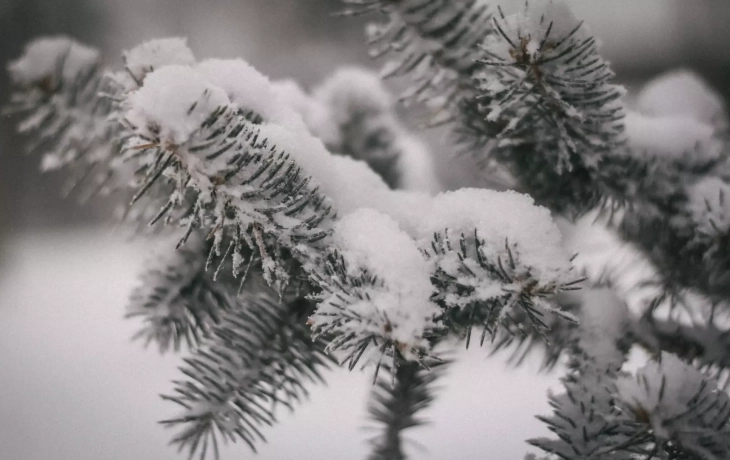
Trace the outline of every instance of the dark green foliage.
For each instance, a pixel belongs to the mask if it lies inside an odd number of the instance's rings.
[[[568,283],[556,284],[544,284],[520,264],[518,252],[505,240],[504,261],[501,256],[489,257],[483,252],[486,245],[475,230],[474,236],[461,235],[455,248],[448,231],[443,234],[435,234],[429,251],[424,251],[426,256],[437,261],[456,256],[458,260],[456,273],[452,270],[453,264],[439,265],[431,279],[436,289],[433,297],[444,309],[444,324],[449,331],[459,333],[465,330],[466,346],[470,344],[472,329],[475,325],[482,329],[480,344],[484,343],[488,333],[494,341],[501,329],[511,335],[516,334],[527,337],[534,331],[544,339],[551,326],[544,321],[546,314],[550,318],[554,315],[569,322],[575,321],[573,316],[554,307],[554,297],[561,292],[575,290],[584,279],[578,278]],[[503,291],[503,295],[480,299],[476,282],[489,280]]]
[[[303,299],[298,299],[283,304],[262,293],[241,297],[233,310],[222,315],[220,322],[211,327],[211,337],[205,348],[199,349],[189,358],[185,358],[186,365],[181,369],[188,380],[176,382],[175,393],[164,398],[176,402],[184,409],[181,416],[160,423],[180,430],[172,442],[190,453],[191,457],[198,453],[205,459],[208,448],[214,450],[217,456],[219,437],[226,441],[244,440],[254,451],[257,441],[265,439],[259,427],[275,424],[278,405],[293,409],[293,405],[307,395],[306,381],[322,381],[321,373],[331,363],[324,351],[324,342],[312,339],[305,320],[313,311],[314,304]]]
[[[210,328],[219,322],[222,314],[231,309],[237,302],[222,284],[214,281],[214,272],[205,268],[210,245],[203,242],[200,236],[196,235],[194,242],[176,251],[169,251],[159,256],[161,260],[154,261],[141,277],[142,283],[131,296],[127,317],[143,317],[143,328],[134,336],[142,339],[147,343],[156,342],[161,352],[165,352],[172,348],[176,353],[184,342],[188,348],[198,348],[209,336]]]
[[[389,56],[392,60],[383,71],[384,77],[410,76],[414,84],[402,97],[406,101],[428,102],[434,113],[432,125],[449,124],[458,135],[458,139],[466,143],[479,145],[486,142],[490,133],[483,120],[482,104],[475,100],[476,93],[472,79],[478,66],[476,62],[481,55],[479,46],[492,30],[491,9],[486,3],[475,0],[345,0],[350,14],[358,14],[381,11],[387,15],[385,22],[368,26],[368,38],[372,57]]]
[[[378,380],[372,392],[368,410],[371,419],[382,426],[382,432],[371,440],[373,451],[368,458],[372,460],[403,460],[407,458],[404,451],[405,438],[404,434],[406,430],[428,423],[418,415],[435,400],[434,385],[440,375],[444,372],[443,363],[434,363],[430,369],[426,369],[417,363],[403,363],[396,368],[395,372],[386,365],[385,373]]]
[[[10,71],[17,91],[13,93],[6,112],[23,114],[18,130],[29,136],[28,150],[43,155],[42,169],[49,170],[73,167],[69,190],[83,184],[88,188],[86,194],[90,196],[111,187],[112,173],[109,163],[120,149],[120,126],[109,119],[115,109],[115,101],[108,95],[115,90],[105,78],[98,58],[87,62],[74,74],[71,69],[75,69],[76,63],[68,64],[69,60],[77,60],[77,55],[92,50],[68,38],[65,53],[60,55],[49,74],[37,81],[23,81],[22,77],[14,74],[11,62]]]

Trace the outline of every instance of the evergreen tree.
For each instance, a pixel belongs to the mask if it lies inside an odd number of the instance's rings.
[[[467,189],[438,193],[426,146],[398,120],[391,97],[374,75],[359,69],[343,69],[310,93],[291,82],[272,82],[242,60],[197,60],[182,38],[152,40],[124,53],[121,71],[106,70],[97,51],[66,37],[37,38],[7,67],[15,88],[8,109],[22,116],[17,129],[29,135],[31,149],[43,153],[43,169],[68,169],[80,186],[128,197],[125,220],[153,227],[162,252],[152,260],[129,304],[129,315],[143,318],[139,337],[165,350],[191,349],[169,401],[179,404],[181,415],[162,423],[177,430],[172,441],[191,456],[217,456],[219,442],[242,440],[255,450],[280,403],[291,408],[331,366],[366,367],[375,379],[369,414],[382,428],[373,441],[372,459],[404,459],[404,431],[423,423],[419,413],[433,401],[438,374],[449,371],[442,352],[455,344],[512,349],[517,359],[542,349],[546,368],[567,361],[563,393],[549,396],[554,414],[541,417],[556,437],[531,440],[550,459],[730,459],[727,330],[730,228],[727,117],[715,94],[691,73],[672,74],[652,84],[639,97],[638,112],[629,112],[607,62],[600,56],[597,41],[563,3],[528,4],[513,17],[481,0],[345,0],[347,14],[378,14],[382,19],[367,28],[373,56],[389,56],[383,75],[413,80],[403,99],[427,106],[434,125],[448,124],[454,134],[454,151],[466,151],[512,175],[516,191]],[[644,270],[642,276],[614,264],[570,254],[570,236],[585,226],[586,217],[610,239],[619,240]],[[653,358],[635,373],[624,366],[631,348],[645,347]],[[679,90],[694,96],[674,105],[668,94]],[[639,302],[631,290],[644,292]]]

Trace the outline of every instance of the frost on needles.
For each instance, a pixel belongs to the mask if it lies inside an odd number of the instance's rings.
[[[551,459],[728,458],[728,399],[721,386],[728,364],[727,328],[728,232],[727,115],[712,90],[690,73],[672,74],[649,84],[639,97],[636,112],[629,112],[595,38],[562,2],[530,2],[513,17],[481,0],[345,0],[347,14],[379,13],[381,20],[367,28],[373,56],[389,58],[382,75],[413,81],[401,100],[426,106],[433,125],[445,124],[455,133],[454,151],[469,151],[484,165],[498,167],[511,174],[516,191],[501,192],[473,187],[441,192],[427,145],[397,116],[393,98],[375,74],[364,69],[343,68],[309,92],[292,81],[271,81],[242,59],[197,59],[181,37],[153,40],[123,53],[120,69],[104,69],[98,52],[67,37],[37,38],[8,68],[15,88],[8,109],[20,115],[18,129],[43,156],[43,169],[69,169],[73,186],[92,195],[98,190],[123,197],[125,220],[143,228],[158,247],[130,300],[127,314],[143,321],[138,337],[164,351],[190,349],[172,393],[163,397],[179,406],[180,414],[162,423],[177,430],[172,442],[192,456],[217,455],[220,441],[245,441],[253,450],[276,419],[278,405],[292,409],[333,364],[367,368],[375,384],[369,413],[382,428],[373,440],[373,459],[403,459],[403,431],[420,424],[420,414],[432,401],[445,350],[457,344],[511,349],[518,362],[535,349],[543,351],[545,367],[568,363],[563,392],[549,397],[555,413],[541,418],[558,437],[530,440]],[[622,240],[640,267],[646,267],[655,289],[650,299],[626,307],[633,281],[624,272],[574,262],[554,218],[575,236],[587,225],[570,221],[586,213],[614,243]],[[623,368],[630,350],[637,345],[649,350],[654,359],[636,373]],[[686,104],[666,96],[680,90],[693,97]]]

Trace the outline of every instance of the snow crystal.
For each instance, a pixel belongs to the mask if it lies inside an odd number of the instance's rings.
[[[501,192],[484,189],[462,189],[457,191],[443,193],[434,198],[432,207],[424,217],[420,227],[421,243],[427,246],[434,232],[444,232],[447,228],[452,235],[460,235],[473,236],[476,229],[478,236],[486,242],[485,255],[491,257],[501,256],[505,260],[505,245],[508,240],[510,247],[515,252],[519,265],[528,269],[532,275],[541,280],[559,281],[571,267],[561,245],[561,234],[552,219],[548,209],[534,204],[534,200],[530,196],[511,191]]]
[[[433,289],[430,280],[430,267],[410,236],[400,229],[396,221],[383,214],[371,209],[360,209],[342,218],[335,227],[334,243],[340,250],[352,275],[356,276],[363,267],[386,283],[386,289],[378,291],[372,300],[353,306],[353,310],[366,309],[360,313],[371,319],[383,316],[374,311],[374,307],[383,313],[392,328],[391,337],[401,343],[412,343],[414,339],[420,339],[426,330],[434,325],[433,318],[441,311],[429,299]]]
[[[177,145],[187,142],[193,133],[199,129],[202,123],[215,109],[231,104],[224,91],[210,84],[191,68],[176,65],[161,68],[150,73],[141,88],[130,95],[127,101],[126,119],[139,130],[139,133],[151,139],[159,139],[164,142]]]
[[[636,113],[628,113],[625,118],[625,126],[631,149],[634,154],[662,157],[669,159],[689,161],[693,163],[716,159],[722,152],[722,144],[715,136],[715,130],[712,126],[696,120],[676,116],[666,117],[649,117]]]
[[[697,225],[700,231],[711,236],[718,233],[724,233],[730,230],[730,184],[717,177],[704,177],[699,181],[688,189],[689,202],[688,203],[688,209],[693,220]]]
[[[62,36],[56,37],[46,37],[35,39],[27,44],[22,56],[8,65],[8,70],[13,81],[24,84],[38,83],[47,78],[56,76],[60,68],[62,79],[68,82],[72,82],[81,74],[88,71],[99,63],[99,52],[70,38]]]
[[[147,73],[169,65],[192,65],[196,62],[192,51],[187,47],[187,38],[172,37],[171,38],[157,39],[142,43],[130,50],[123,53],[124,60],[128,69],[138,81],[142,81]]]
[[[669,72],[658,77],[646,84],[637,97],[637,108],[641,113],[652,116],[675,117],[686,118],[710,125],[716,126],[727,122],[722,97],[714,90],[697,74],[688,70],[678,70]]]

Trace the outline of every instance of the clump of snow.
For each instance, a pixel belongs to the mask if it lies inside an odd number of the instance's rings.
[[[357,114],[380,113],[388,112],[392,105],[392,99],[377,74],[360,68],[343,68],[336,72],[314,91],[314,98],[329,108],[332,123],[339,125],[348,121]]]
[[[679,117],[714,126],[722,125],[727,123],[727,118],[721,96],[713,89],[697,74],[689,70],[676,70],[661,75],[647,83],[637,97],[637,110],[644,114],[656,117]]]
[[[432,157],[427,147],[422,142],[410,135],[395,116],[392,97],[377,74],[368,70],[354,67],[341,69],[315,89],[313,97],[314,101],[308,104],[309,112],[305,117],[312,132],[336,152],[355,148],[363,151],[349,152],[354,156],[365,161],[376,161],[394,158],[393,166],[397,172],[397,186],[401,189],[434,193],[443,190],[435,174]],[[381,137],[379,142],[371,141],[375,133]],[[353,132],[355,126],[357,131]]]
[[[710,235],[728,232],[730,229],[730,184],[717,177],[704,177],[688,189],[689,202],[688,203],[688,210],[693,220],[697,225],[699,230],[704,233]]]
[[[39,83],[49,78],[60,78],[66,82],[72,82],[80,75],[89,71],[99,63],[99,52],[68,37],[62,36],[38,38],[28,43],[21,57],[9,63],[8,70],[13,81],[19,84],[32,84]],[[60,82],[51,81],[54,85]]]
[[[327,107],[318,100],[308,94],[293,80],[272,81],[272,89],[278,95],[279,99],[283,101],[293,110],[301,116],[310,132],[316,137],[322,140],[325,144],[329,144],[337,140],[339,136],[339,129],[334,123],[330,122],[330,113]]]
[[[642,419],[650,424],[657,436],[666,439],[677,439],[677,431],[683,430],[682,423],[686,421],[680,415],[686,414],[692,399],[696,403],[713,393],[718,397],[727,401],[727,395],[722,396],[714,383],[707,380],[699,370],[685,363],[674,355],[664,352],[658,361],[651,361],[637,371],[636,376],[622,377],[617,383],[618,394],[622,402],[628,406],[629,413],[640,414]],[[698,434],[695,430],[690,436],[695,436]],[[703,396],[698,397],[701,391]]]
[[[170,38],[156,39],[145,42],[123,53],[124,62],[127,68],[134,76],[140,83],[148,73],[166,66],[175,65],[192,65],[196,62],[194,54],[187,45],[187,38],[172,37]]]
[[[348,311],[360,316],[361,320],[347,323],[348,332],[354,332],[360,335],[369,332],[398,342],[401,352],[407,353],[427,346],[423,338],[426,331],[435,328],[434,317],[440,313],[439,308],[429,300],[433,289],[430,280],[430,267],[411,237],[403,231],[393,219],[372,209],[360,209],[344,217],[336,224],[333,239],[334,245],[339,248],[348,268],[349,275],[358,276],[364,269],[384,282],[384,288],[374,287],[368,291],[369,296],[348,306]],[[331,321],[326,301],[313,318],[316,325],[320,321]]]
[[[562,280],[571,267],[568,257],[561,246],[561,235],[547,208],[535,205],[534,200],[527,195],[511,191],[501,192],[484,189],[462,189],[457,191],[442,193],[434,198],[432,207],[423,218],[419,230],[423,247],[427,247],[434,232],[444,232],[447,228],[453,236],[463,234],[468,237],[473,236],[476,229],[480,239],[484,240],[486,245],[483,249],[487,257],[500,258],[504,261],[508,255],[505,247],[507,240],[520,265],[538,279],[555,281]]]
[[[187,142],[195,131],[200,129],[203,121],[216,109],[229,105],[230,101],[223,90],[209,83],[190,67],[174,65],[161,68],[150,73],[146,78],[142,87],[131,94],[127,100],[126,120],[134,126],[141,135],[153,140],[158,139],[162,142],[177,145]]]
[[[196,66],[196,70],[211,84],[223,89],[233,104],[245,111],[250,111],[262,117],[267,122],[286,126],[299,131],[305,130],[301,117],[292,110],[286,104],[274,90],[270,80],[246,62],[240,59],[210,59],[202,62]]]
[[[436,174],[434,163],[431,152],[423,142],[410,134],[402,133],[398,139],[398,145],[400,149],[400,156],[397,165],[400,176],[400,187],[405,190],[422,192],[433,194],[443,191],[444,188]]]
[[[628,113],[625,118],[625,126],[631,150],[634,154],[666,158],[672,160],[681,160],[693,163],[704,162],[718,158],[722,152],[722,143],[715,137],[715,130],[711,125],[695,120],[676,116],[650,117],[635,113]]]

